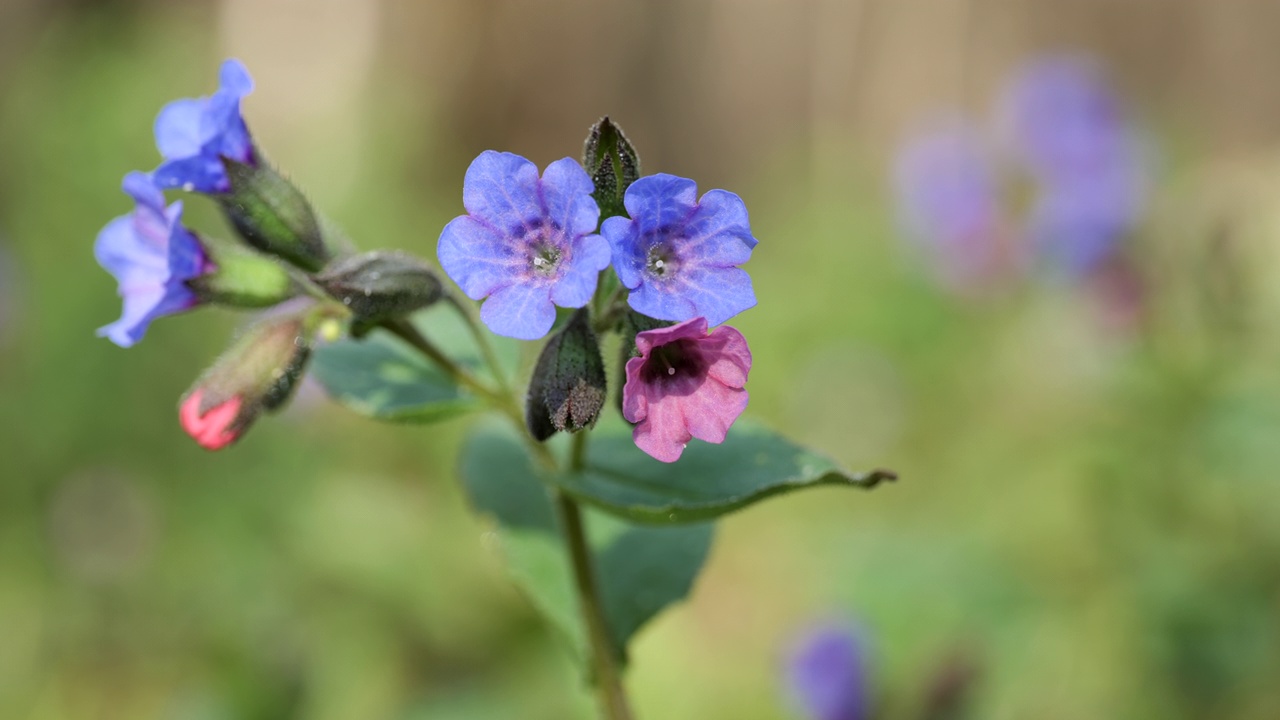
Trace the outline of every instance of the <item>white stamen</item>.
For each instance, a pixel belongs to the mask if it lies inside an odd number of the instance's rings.
[[[674,367],[668,367],[667,369],[668,375],[674,375],[676,371]]]
[[[190,182],[182,184],[182,189],[187,192],[192,192],[195,188],[194,184]]]
[[[655,261],[655,268],[661,269],[665,266],[665,262],[660,259]]]

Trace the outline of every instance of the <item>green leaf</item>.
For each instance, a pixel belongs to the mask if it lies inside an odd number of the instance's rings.
[[[493,517],[499,525],[499,545],[512,577],[536,608],[548,618],[581,657],[586,657],[585,640],[568,554],[545,483],[541,482],[519,441],[511,433],[485,427],[472,434],[462,450],[461,476],[475,510]],[[651,617],[688,594],[708,554],[715,527],[709,523],[664,528],[635,526],[616,518],[588,510],[584,514],[589,544],[595,561],[596,579],[607,623],[619,657],[625,658],[626,643]]]
[[[479,407],[479,401],[463,391],[448,378],[406,346],[379,330],[361,340],[349,339],[318,347],[314,354],[311,373],[334,400],[355,411],[373,418],[392,422],[425,423],[446,419]]]
[[[356,412],[384,421],[410,423],[428,423],[443,420],[483,407],[482,402],[447,376],[405,343],[381,330],[377,330],[360,339],[346,339],[316,348],[312,362],[312,375],[333,399]],[[479,351],[464,322],[451,307],[440,304],[414,315],[413,324],[446,354],[484,379],[491,379],[491,374],[481,364]],[[504,372],[511,374],[519,356],[515,344],[498,341],[496,350]]]
[[[738,421],[722,445],[692,441],[679,461],[669,464],[657,461],[636,448],[629,434],[608,431],[593,433],[585,469],[582,473],[556,476],[553,480],[574,497],[621,517],[644,523],[678,523],[710,520],[772,496],[811,487],[830,486],[874,487],[883,481],[896,479],[896,475],[886,469],[854,474],[841,469],[829,458],[791,442],[771,430],[750,421]]]

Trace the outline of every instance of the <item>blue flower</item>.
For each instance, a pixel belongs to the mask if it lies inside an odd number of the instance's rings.
[[[979,134],[961,122],[948,122],[915,138],[904,147],[896,159],[894,186],[900,222],[907,234],[925,246],[942,276],[953,285],[967,286],[990,280],[1015,264],[993,155]]]
[[[567,157],[549,164],[540,179],[535,164],[515,154],[485,151],[473,161],[465,174],[463,200],[468,214],[454,219],[443,230],[438,243],[438,256],[443,269],[471,299],[488,298],[481,309],[481,318],[495,334],[533,341],[547,334],[555,319],[555,306],[574,308],[585,307],[595,292],[599,272],[610,265],[609,245],[596,233],[600,211],[591,195],[594,185],[579,163]]]
[[[245,164],[256,164],[255,150],[249,132],[240,112],[240,100],[252,90],[253,84],[246,68],[236,59],[227,59],[221,67],[219,88],[211,97],[179,100],[170,103],[161,110],[155,122],[156,143],[165,160],[153,173],[154,182],[160,189],[177,188],[204,193],[224,193],[231,187],[222,162],[223,157]]]
[[[627,302],[638,312],[657,319],[679,322],[703,316],[712,327],[757,304],[749,274],[737,267],[747,261],[758,241],[752,236],[745,204],[736,194],[722,190],[710,190],[698,200],[694,181],[667,174],[657,174],[635,180],[626,191],[623,204],[631,218],[615,217],[607,219],[600,230],[611,246],[614,267],[622,284],[631,291]]]
[[[99,233],[95,245],[95,255],[100,265],[116,277],[123,300],[123,313],[120,319],[100,329],[99,336],[105,336],[121,347],[129,347],[142,338],[150,322],[156,318],[189,309],[198,303],[198,297],[184,282],[213,269],[198,238],[181,225],[182,202],[176,202],[166,208],[163,194],[144,173],[134,172],[125,177],[122,188],[137,201],[133,213],[113,220]]]
[[[1007,86],[1002,101],[1002,111],[1016,149],[1033,172],[1042,179],[1093,172],[1132,160],[1132,131],[1125,117],[1121,102],[1107,82],[1099,66],[1084,56],[1068,55],[1051,55],[1026,64]]]
[[[1055,269],[1075,277],[1086,276],[1106,260],[1141,219],[1149,170],[1142,140],[1098,66],[1083,56],[1065,55],[1042,58],[1025,66],[1006,89],[1003,110],[1015,147],[1040,189],[1030,213],[1029,228],[1037,250]]]
[[[832,625],[817,628],[800,638],[788,660],[788,680],[794,698],[812,720],[863,720],[870,715],[866,671],[861,643],[858,637],[845,625]]]

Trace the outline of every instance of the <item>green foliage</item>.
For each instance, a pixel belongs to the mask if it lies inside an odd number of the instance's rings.
[[[579,655],[586,655],[585,642],[568,554],[549,493],[517,439],[511,433],[485,427],[474,433],[462,449],[461,476],[474,509],[492,517],[498,523],[501,550],[511,575],[537,609],[553,623]],[[585,518],[603,610],[615,648],[624,657],[627,643],[644,624],[667,606],[686,597],[706,559],[713,536],[713,524],[705,523],[663,528],[634,526],[603,514],[588,512]]]
[[[571,495],[616,515],[644,523],[677,523],[701,521],[716,518],[767,498],[805,488],[834,485],[868,488],[896,477],[888,471],[850,473],[839,468],[830,458],[795,444],[757,423],[741,419],[731,430],[722,445],[693,441],[677,463],[660,463],[639,450],[628,435],[604,432],[593,438],[584,472],[554,476],[553,481]]]

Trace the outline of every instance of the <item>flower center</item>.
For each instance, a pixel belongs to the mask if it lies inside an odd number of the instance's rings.
[[[648,359],[641,371],[641,379],[647,383],[660,383],[700,375],[705,369],[701,353],[688,340],[678,340],[667,344],[652,348]]]
[[[679,268],[679,261],[670,245],[664,242],[655,244],[648,249],[646,259],[646,268],[649,275],[660,279],[671,275]]]
[[[546,222],[540,217],[529,222],[525,227],[525,252],[529,269],[540,275],[549,276],[555,273],[564,253],[560,244],[555,242],[559,229],[552,223]]]

